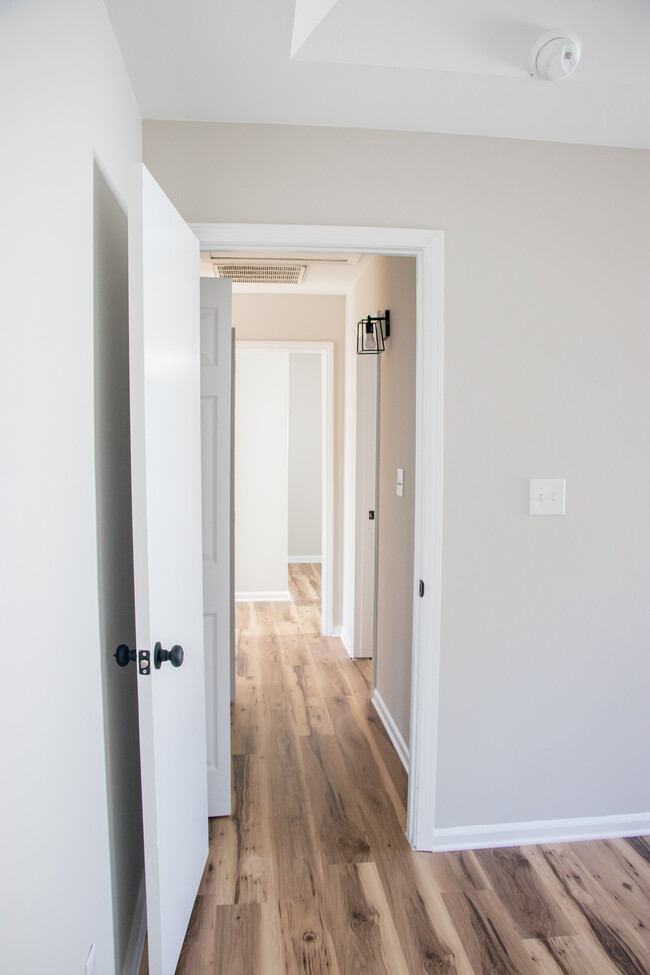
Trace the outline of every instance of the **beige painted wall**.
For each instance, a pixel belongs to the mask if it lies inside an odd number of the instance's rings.
[[[240,346],[236,351],[235,409],[234,416],[235,492],[235,596],[240,599],[267,598],[286,598],[288,591],[288,418],[289,396],[289,356],[287,352],[263,350],[243,350]]]
[[[300,560],[306,556],[310,560],[319,561],[322,555],[322,359],[318,353],[289,353],[289,407],[288,452],[289,456],[288,499],[288,551],[290,561]]]
[[[148,122],[144,127],[145,160],[187,220],[327,224],[436,228],[445,232],[445,341],[442,643],[436,807],[438,827],[636,813],[650,809],[650,778],[637,770],[647,768],[650,615],[650,509],[646,501],[649,481],[650,366],[650,155],[643,151],[427,134],[314,128]],[[530,518],[527,512],[528,478],[548,476],[567,478],[567,515],[563,518]]]
[[[348,333],[353,334],[359,319],[390,309],[391,315],[391,335],[377,360],[354,356],[354,361],[362,368],[377,361],[379,369],[378,496],[376,525],[377,563],[376,648],[375,685],[405,741],[409,741],[414,565],[414,515],[416,306],[415,258],[375,256],[347,298],[346,315]],[[357,505],[357,549],[361,544],[361,533],[368,528],[366,505]],[[396,496],[396,476],[397,466],[405,470],[404,497]],[[363,446],[357,443],[356,454],[360,455]]]
[[[343,474],[344,375],[345,354],[344,350],[345,300],[342,296],[250,295],[233,294],[233,319],[237,340],[330,341],[334,344],[334,563],[333,624],[340,627],[342,598]]]

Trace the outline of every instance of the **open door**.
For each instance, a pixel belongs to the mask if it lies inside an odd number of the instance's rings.
[[[232,541],[231,496],[232,440],[232,285],[229,279],[202,278],[200,290],[201,340],[201,418],[202,452],[203,565],[208,784],[208,816],[230,816],[231,800],[230,710],[233,636],[233,594],[231,564]]]
[[[201,477],[199,330],[199,242],[144,167],[139,165],[132,173],[129,203],[129,285],[132,487],[139,715],[149,963],[149,975],[173,975],[208,852],[201,542]]]

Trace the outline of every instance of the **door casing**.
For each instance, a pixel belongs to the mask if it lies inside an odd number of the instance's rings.
[[[444,232],[424,229],[327,226],[194,223],[190,226],[199,239],[202,249],[223,252],[251,251],[262,252],[301,251],[331,253],[358,253],[392,256],[413,256],[416,260],[416,422],[412,669],[411,676],[411,724],[409,748],[409,777],[407,837],[415,850],[432,850],[436,839],[434,828],[440,659],[443,473]],[[418,596],[418,581],[424,581],[424,596]]]

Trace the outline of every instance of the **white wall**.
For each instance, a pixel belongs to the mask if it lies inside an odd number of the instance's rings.
[[[320,353],[289,353],[288,478],[288,548],[290,561],[320,561],[322,554],[322,369]]]
[[[239,346],[236,350],[235,422],[235,589],[237,598],[277,598],[288,597],[288,439],[289,353],[264,350],[244,351]]]
[[[637,770],[647,768],[650,617],[650,515],[644,487],[650,480],[649,427],[650,193],[647,151],[426,134],[296,127],[148,122],[144,129],[146,162],[186,218],[197,221],[296,223],[436,228],[445,232],[445,345],[442,630],[436,807],[438,827],[648,812],[650,808],[650,779]],[[561,476],[567,479],[566,517],[531,519],[527,513],[528,477]]]
[[[2,784],[0,971],[60,975],[82,972],[91,943],[96,944],[98,972],[108,975],[115,965],[101,664],[107,652],[100,628],[96,510],[93,320],[101,331],[112,321],[123,324],[123,269],[98,273],[94,300],[94,246],[122,262],[127,166],[140,157],[140,118],[103,6],[98,0],[32,0],[28,3],[4,3],[0,13],[0,86],[5,150],[0,155],[0,241],[2,348],[0,356],[0,406],[3,473],[0,500],[3,524],[0,584],[4,649],[0,714],[3,742],[0,776]],[[135,823],[139,817],[139,796],[130,798]],[[117,288],[113,295],[104,277],[114,274]]]

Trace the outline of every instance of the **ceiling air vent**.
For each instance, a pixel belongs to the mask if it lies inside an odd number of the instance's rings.
[[[301,284],[307,269],[307,265],[238,263],[225,263],[213,261],[213,266],[218,277],[231,279],[233,283],[250,284]]]

